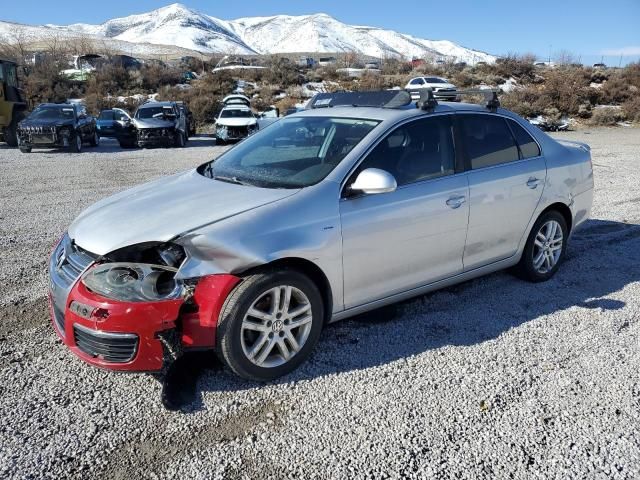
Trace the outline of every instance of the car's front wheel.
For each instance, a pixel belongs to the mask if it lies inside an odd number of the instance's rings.
[[[90,145],[94,147],[95,147],[99,146],[100,142],[100,138],[98,134],[97,130],[95,130],[92,137],[90,141]]]
[[[545,213],[538,218],[529,235],[518,268],[518,272],[524,279],[534,282],[548,281],[556,272],[565,254],[568,237],[568,230],[565,218],[557,211],[553,210]]]
[[[82,144],[83,146],[82,138],[80,132],[75,132],[75,134],[72,139],[71,139],[69,148],[71,152],[80,153],[82,150]]]
[[[246,277],[230,295],[223,306],[217,331],[217,352],[222,361],[234,372],[243,378],[259,381],[268,381],[289,373],[309,357],[319,338],[323,325],[324,305],[318,288],[308,277],[296,271],[286,269],[259,273]]]

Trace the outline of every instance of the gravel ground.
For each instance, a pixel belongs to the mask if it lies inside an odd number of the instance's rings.
[[[191,167],[222,152],[208,139],[196,139],[184,150],[121,151],[113,142],[77,155],[47,151],[24,155],[5,147],[0,152],[0,478],[435,478],[640,478],[640,129],[604,129],[558,134],[562,138],[582,140],[592,145],[597,188],[592,220],[573,238],[566,261],[554,279],[544,284],[527,284],[501,272],[328,327],[312,359],[292,375],[267,386],[236,379],[208,357],[194,357],[206,365],[192,389],[193,401],[178,412],[167,411],[160,400],[162,385],[152,376],[111,373],[85,365],[62,346],[50,327],[45,299],[47,257],[53,243],[82,208],[107,195],[143,181]]]

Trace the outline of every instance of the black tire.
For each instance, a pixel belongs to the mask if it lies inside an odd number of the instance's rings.
[[[129,149],[137,147],[134,141],[128,141],[120,140],[119,143],[120,147],[124,149]]]
[[[14,111],[10,125],[6,128],[4,134],[4,138],[6,142],[10,147],[14,147],[18,146],[18,142],[17,131],[18,123],[25,118],[25,112],[21,111]]]
[[[82,138],[80,132],[74,132],[74,134],[71,138],[71,140],[69,146],[69,150],[74,153],[80,153],[82,150]]]
[[[220,360],[239,376],[249,380],[260,381],[269,381],[289,373],[295,369],[310,356],[319,339],[324,323],[324,307],[322,298],[316,285],[307,276],[294,270],[286,269],[282,270],[272,270],[247,276],[230,294],[222,308],[217,329],[216,350]],[[268,367],[259,366],[250,360],[243,350],[243,335],[242,326],[245,315],[254,302],[265,295],[272,288],[284,285],[293,287],[303,293],[309,301],[312,318],[306,339],[299,350],[281,365]],[[284,333],[271,325],[266,326],[273,329],[267,335],[279,342],[278,336],[283,337]],[[288,320],[280,321],[280,328],[285,329]],[[274,346],[272,351],[279,355],[279,347]]]
[[[32,147],[30,147],[20,146],[19,148],[22,153],[31,153],[32,149]]]
[[[93,147],[98,147],[100,143],[100,138],[96,130],[95,129],[92,137],[89,143]]]
[[[566,253],[567,243],[569,233],[566,221],[563,215],[554,209],[541,215],[537,220],[531,230],[519,263],[516,268],[516,274],[525,280],[532,282],[541,282],[546,281],[555,275]],[[559,256],[551,268],[544,272],[537,269],[534,263],[534,258],[539,252],[539,248],[536,244],[536,238],[544,225],[554,220],[560,226],[562,233],[562,246],[559,251]]]
[[[184,148],[186,144],[185,137],[183,133],[179,131],[176,135],[174,146],[180,148]]]

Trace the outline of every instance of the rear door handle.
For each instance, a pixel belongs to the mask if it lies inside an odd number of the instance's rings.
[[[464,203],[465,203],[466,199],[464,196],[456,196],[449,198],[446,202],[447,205],[453,209],[457,209],[458,208]]]
[[[527,186],[532,189],[538,188],[537,187],[541,181],[540,179],[533,177],[531,177],[527,182]]]

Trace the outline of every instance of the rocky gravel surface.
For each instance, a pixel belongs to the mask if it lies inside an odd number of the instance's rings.
[[[150,375],[111,373],[83,364],[60,344],[49,323],[46,301],[46,260],[52,246],[78,212],[98,199],[138,183],[194,166],[222,152],[210,139],[196,139],[184,150],[123,150],[109,142],[78,155],[44,150],[27,155],[0,146],[0,478],[111,479],[148,478],[518,478],[640,478],[640,129],[598,129],[556,135],[591,143],[597,187],[592,218],[574,237],[560,272],[550,282],[530,285],[502,272],[327,327],[312,359],[291,375],[267,386],[243,381],[221,368],[211,355],[192,356],[183,367],[188,374],[199,364],[196,384],[183,384],[193,398],[178,411],[167,411],[160,400],[162,384]]]

